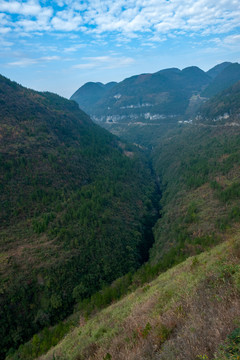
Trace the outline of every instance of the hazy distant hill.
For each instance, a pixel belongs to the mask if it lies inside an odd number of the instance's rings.
[[[79,106],[92,116],[94,120],[108,128],[111,123],[115,124],[141,123],[167,123],[171,117],[174,118],[176,123],[181,117],[194,115],[198,110],[199,106],[207,99],[227,88],[240,80],[240,65],[237,63],[224,62],[215,66],[211,69],[205,72],[195,66],[193,66],[180,70],[176,68],[165,69],[152,74],[146,74],[136,75],[126,79],[118,83],[111,83],[104,85],[100,83],[88,83],[84,85],[73,94],[71,98],[78,102]]]
[[[91,95],[88,90],[90,85],[86,84],[77,91],[71,98],[77,101],[80,107],[82,107],[89,113],[97,116],[104,115],[129,115],[127,116],[151,112],[161,114],[183,114],[187,108],[189,99],[193,94],[201,92],[208,84],[210,80],[209,76],[197,67],[191,67],[181,70],[175,68],[162,70],[153,74],[143,74],[130,77],[115,85],[106,92],[102,87],[96,84],[91,86],[92,92],[92,98],[88,98],[88,104],[86,105],[85,97]],[[101,91],[102,97],[96,98],[95,94],[97,89],[99,95]]]
[[[209,70],[208,69],[207,73],[211,78],[213,78],[213,79],[227,67],[233,63],[230,62],[224,62],[215,66]]]
[[[216,121],[223,121],[225,122],[231,120],[240,121],[240,81],[239,81],[233,85],[219,94],[218,94],[202,105],[199,111],[203,119],[211,121],[214,119]]]
[[[112,82],[105,84],[105,85],[99,82],[97,83],[92,82],[88,82],[81,87],[71,96],[71,100],[75,100],[79,104],[81,109],[82,109],[90,114],[93,107],[105,94],[108,91],[114,86],[118,83],[114,82]]]
[[[154,190],[154,183],[144,159],[140,160],[135,148],[127,146],[105,130],[92,123],[88,115],[81,111],[76,103],[65,99],[51,93],[41,93],[29,90],[1,76],[0,81],[0,224],[0,337],[1,341],[0,354],[1,359],[8,348],[23,342],[40,329],[62,319],[71,312],[74,302],[90,295],[95,291],[127,272],[136,269],[146,258],[148,249],[152,240],[147,234],[155,215],[150,198]]]
[[[223,70],[217,74],[217,75],[204,91],[202,92],[202,96],[208,97],[209,98],[219,93],[225,89],[226,89],[235,83],[240,80],[240,64],[236,63],[233,63],[223,68]]]

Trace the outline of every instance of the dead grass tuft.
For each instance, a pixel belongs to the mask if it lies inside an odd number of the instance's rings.
[[[104,359],[107,353],[110,355],[112,360],[149,360],[154,358],[161,347],[170,337],[176,328],[180,327],[186,316],[185,310],[183,308],[182,301],[177,304],[172,308],[160,315],[153,316],[149,316],[155,308],[159,299],[156,295],[150,298],[140,306],[136,307],[123,323],[121,330],[117,337],[113,338],[108,347],[102,346],[104,347],[99,348],[94,356],[90,356],[89,359],[100,360]]]
[[[76,359],[77,360],[85,360],[94,359],[97,352],[99,348],[99,345],[95,344],[97,343],[93,343],[85,347],[85,348],[82,353],[77,356]]]
[[[195,360],[204,356],[209,359],[213,358],[214,354],[220,343],[224,341],[229,333],[234,329],[234,323],[240,316],[240,296],[233,288],[230,280],[225,280],[219,281],[210,276],[199,287],[196,294],[187,306],[186,310],[188,315],[184,325],[179,328],[171,339],[163,346],[161,350],[154,359],[159,360]]]

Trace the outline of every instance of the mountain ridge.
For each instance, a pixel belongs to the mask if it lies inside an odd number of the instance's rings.
[[[222,63],[221,63],[215,66],[207,71],[207,74],[213,78],[214,78],[223,70],[228,66],[232,64],[231,62],[224,62]]]
[[[231,122],[236,122],[236,126],[239,122],[240,106],[240,80],[233,85],[214,96],[200,107],[199,112],[200,117],[199,120],[205,122],[207,121],[213,123],[217,124],[221,124]]]
[[[103,112],[110,113],[108,110],[113,107],[112,111],[116,114],[118,112],[122,113],[122,108],[127,105],[141,105],[144,103],[150,102],[150,107],[158,104],[161,108],[161,103],[165,102],[169,99],[170,103],[173,95],[177,97],[180,96],[181,101],[176,100],[178,108],[181,102],[185,98],[176,93],[184,89],[183,84],[186,80],[185,77],[193,76],[192,84],[189,84],[190,88],[187,93],[196,87],[198,89],[207,84],[208,75],[198,68],[193,66],[180,70],[176,68],[164,69],[152,74],[146,74],[135,75],[120,82],[114,85],[108,92],[102,93],[102,97],[95,101],[94,94],[92,94],[93,100],[91,103],[91,107],[84,107],[85,110],[92,114],[100,112],[102,114]],[[80,93],[84,93],[85,84],[75,92],[70,99],[78,101],[80,107],[86,104],[76,95]],[[158,93],[161,99],[161,92],[162,94],[162,100],[157,100]],[[149,96],[146,96],[146,87],[149,92]],[[166,96],[166,95],[169,90],[170,94]],[[131,104],[128,102],[132,100]]]
[[[84,106],[85,111],[89,113],[94,121],[108,130],[118,135],[122,135],[127,137],[130,130],[129,126],[139,125],[137,131],[141,132],[140,125],[158,125],[164,128],[168,127],[167,124],[177,125],[178,121],[190,120],[197,114],[200,107],[208,98],[213,96],[216,92],[220,92],[240,79],[239,63],[224,62],[215,66],[206,72],[195,66],[190,66],[181,70],[177,68],[169,68],[160,70],[154,73],[145,73],[138,75],[134,75],[118,83],[116,83],[108,90],[101,91],[101,96],[95,99],[94,91],[88,93],[84,92],[84,84],[74,95],[74,100],[78,102],[79,106]],[[81,96],[77,96],[77,92],[81,93]],[[85,96],[88,98],[85,102]]]

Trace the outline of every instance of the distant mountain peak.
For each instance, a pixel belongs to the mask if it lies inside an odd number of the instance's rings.
[[[189,66],[185,68],[181,71],[184,73],[191,72],[205,73],[203,70],[196,66]]]
[[[207,73],[211,78],[214,78],[220,73],[227,67],[233,63],[230,62],[225,62],[221,63],[208,70]]]
[[[80,89],[85,88],[93,88],[91,87],[96,88],[105,86],[100,82],[89,82],[85,83],[81,88],[80,86]]]
[[[169,68],[163,69],[157,72],[157,73],[161,73],[174,72],[180,72],[182,71],[178,68],[172,67],[174,68]]]

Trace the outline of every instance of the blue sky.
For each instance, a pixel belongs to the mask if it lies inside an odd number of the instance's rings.
[[[240,62],[240,0],[234,0],[85,0],[81,1],[71,0],[42,1],[34,0],[21,1],[17,0],[8,1],[0,0],[0,73],[25,86],[38,90],[46,90],[55,92],[63,96],[68,97],[87,81],[100,81],[104,83],[111,81],[120,81],[129,76],[140,73],[153,72],[169,67],[177,67],[181,69],[195,64],[204,70],[224,61]]]

